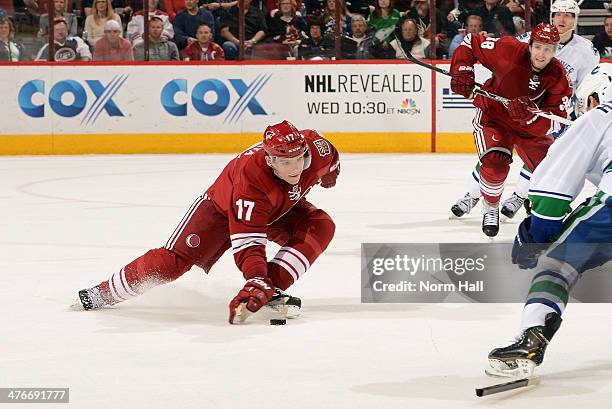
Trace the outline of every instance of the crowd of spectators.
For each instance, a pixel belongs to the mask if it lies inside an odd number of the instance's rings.
[[[143,0],[0,0],[0,61],[48,60],[49,24],[53,25],[54,61],[143,61],[147,53],[150,61],[189,61],[237,59],[240,51],[239,20],[244,17],[244,57],[252,59],[325,59],[340,57],[344,59],[404,59],[408,53],[418,58],[429,58],[433,47],[438,58],[450,58],[467,33],[477,33],[492,37],[521,34],[526,31],[524,0],[436,0],[436,10],[430,9],[430,0],[302,0],[244,0],[242,6],[238,0],[148,0],[148,33],[146,33]],[[592,42],[603,58],[612,58],[612,15],[603,19],[601,32],[593,37]],[[533,4],[530,18],[532,26],[549,19],[548,0],[530,0]],[[338,49],[335,33],[338,27],[340,32]],[[435,23],[435,33],[430,29],[431,23]],[[145,43],[149,48],[145,54]]]

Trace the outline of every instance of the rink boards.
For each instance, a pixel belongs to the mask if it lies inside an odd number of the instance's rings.
[[[124,64],[44,64],[0,65],[0,87],[3,97],[0,101],[0,154],[157,153],[179,153],[236,152],[257,141],[266,125],[288,119],[301,128],[316,128],[346,152],[474,152],[471,120],[475,110],[469,101],[449,91],[449,78],[413,64],[393,61],[378,61],[359,64],[320,62],[194,64],[190,63]],[[478,66],[478,77],[486,77],[486,70]],[[448,64],[439,64],[440,68],[449,69]]]

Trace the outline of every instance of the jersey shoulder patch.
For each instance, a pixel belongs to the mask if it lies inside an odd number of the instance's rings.
[[[321,138],[313,141],[313,143],[317,149],[319,156],[323,157],[331,154],[331,148],[329,144],[325,139]]]

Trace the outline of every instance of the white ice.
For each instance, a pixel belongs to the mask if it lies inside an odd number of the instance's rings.
[[[304,300],[303,317],[276,328],[257,315],[248,326],[227,325],[228,303],[244,282],[229,255],[225,255],[208,277],[196,267],[175,282],[153,290],[139,298],[103,311],[75,312],[67,310],[79,289],[97,284],[148,249],[163,245],[196,195],[204,191],[230,157],[226,155],[202,155],[31,157],[2,157],[0,165],[0,387],[69,387],[72,408],[279,408],[302,409],[325,408],[369,409],[404,408],[602,408],[612,399],[611,305],[569,304],[562,327],[547,352],[546,361],[539,370],[541,385],[484,398],[475,397],[474,387],[496,383],[482,374],[488,351],[514,337],[520,322],[521,304],[360,304],[360,243],[365,242],[484,242],[478,211],[461,220],[448,220],[450,204],[464,194],[474,155],[343,155],[342,170],[336,189],[314,189],[309,200],[333,215],[338,231],[328,250],[290,291]],[[517,225],[517,220],[503,225],[497,241],[512,241]],[[14,404],[19,409],[33,406]]]

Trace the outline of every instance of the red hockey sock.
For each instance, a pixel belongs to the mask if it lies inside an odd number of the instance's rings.
[[[164,248],[160,248],[151,250],[128,264],[118,272],[114,273],[107,281],[102,282],[99,286],[102,296],[112,304],[114,304],[134,297],[157,285],[164,284],[175,280],[189,270],[193,264],[179,255]]]
[[[300,222],[293,235],[282,247],[272,260],[268,264],[268,276],[273,282],[276,287],[285,290],[301,277],[310,267],[313,262],[323,253],[333,238],[335,231],[335,224],[329,215],[325,212],[321,210],[316,210]]]
[[[508,154],[498,151],[494,151],[487,154],[482,158],[480,172],[480,187],[481,193],[484,199],[491,204],[495,204],[499,203],[503,190],[505,181],[509,172],[510,166],[512,159]]]

